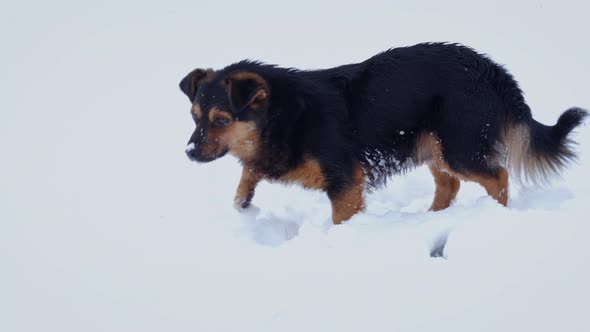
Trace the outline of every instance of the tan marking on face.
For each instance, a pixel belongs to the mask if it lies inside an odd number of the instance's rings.
[[[227,146],[225,137],[220,130],[209,128],[206,138],[201,146],[201,155],[211,158],[216,157],[222,154],[225,150]]]
[[[207,135],[205,140],[202,144],[201,150],[203,155],[209,157],[217,156],[221,154],[229,148],[229,143],[231,134],[230,128],[235,124],[232,122],[224,128],[217,128],[210,125],[207,131]],[[208,118],[211,123],[218,117],[223,117],[231,121],[232,119],[230,114],[214,107],[208,111]]]
[[[350,219],[351,217],[365,208],[365,204],[363,195],[365,184],[365,175],[359,164],[355,168],[353,181],[348,188],[347,188],[341,193],[335,197],[331,198],[332,212],[333,224],[340,224],[345,221]]]
[[[225,127],[219,128],[209,127],[205,141],[202,147],[203,154],[209,156],[218,155],[222,153],[226,150],[230,153],[235,156],[243,162],[248,162],[255,158],[258,152],[260,141],[259,133],[254,122],[233,121]],[[217,116],[225,116],[220,114],[227,113],[222,111]]]
[[[460,186],[459,180],[477,182],[485,188],[488,194],[498,201],[498,202],[506,207],[508,198],[508,173],[505,168],[500,168],[497,175],[476,174],[474,173],[466,174],[458,173],[451,169],[445,159],[442,145],[438,136],[434,133],[423,133],[418,136],[416,144],[416,154],[418,162],[423,163],[428,163],[431,171],[435,179],[436,188],[435,197],[432,204],[431,209],[435,211],[447,208],[456,196]]]
[[[208,116],[210,122],[216,121],[215,120],[216,118],[221,117],[231,121],[233,120],[232,116],[228,112],[222,111],[218,108],[216,107],[214,107],[210,109]]]
[[[297,183],[308,189],[316,189],[325,190],[327,184],[319,163],[316,159],[306,156],[301,164],[280,177],[277,181],[287,183]]]
[[[196,104],[192,106],[191,112],[200,120],[202,118],[203,114],[203,113],[200,106],[197,104]]]

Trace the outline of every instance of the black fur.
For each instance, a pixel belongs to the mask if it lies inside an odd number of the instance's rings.
[[[546,126],[532,119],[528,122],[531,129],[532,136],[531,149],[537,153],[541,153],[550,156],[558,156],[562,155],[568,158],[574,158],[573,151],[565,150],[563,149],[569,144],[568,135],[574,128],[580,125],[588,114],[586,111],[576,107],[574,107],[569,109],[560,116],[555,126]]]
[[[191,102],[195,99],[196,90],[198,85],[197,86],[198,81],[206,76],[207,72],[201,69],[195,69],[184,78],[182,80],[179,85],[180,89],[185,93]]]
[[[271,178],[276,178],[301,163],[304,154],[318,159],[328,182],[327,194],[336,194],[350,183],[355,164],[360,163],[366,174],[371,188],[385,184],[389,176],[414,168],[420,161],[415,153],[418,135],[426,133],[437,134],[444,151],[444,158],[453,171],[460,174],[493,174],[509,160],[507,151],[512,148],[506,138],[512,127],[528,128],[530,139],[528,150],[515,153],[529,153],[533,161],[541,157],[555,161],[558,169],[575,156],[567,146],[569,133],[582,122],[587,112],[578,108],[567,110],[553,127],[542,125],[534,120],[516,81],[505,69],[488,58],[463,45],[440,43],[426,43],[413,46],[390,49],[363,62],[324,70],[303,71],[283,68],[252,61],[242,61],[216,72],[218,81],[235,72],[256,72],[268,83],[270,97],[268,109],[263,112],[245,111],[237,115],[237,120],[255,121],[261,133],[262,148],[258,158],[252,162],[252,166]],[[192,101],[190,88],[185,85],[183,89]],[[247,98],[247,93],[242,91],[240,99]]]

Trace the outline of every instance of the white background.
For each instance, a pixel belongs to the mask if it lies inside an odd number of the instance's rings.
[[[393,180],[387,189],[368,196],[369,210],[341,227],[329,227],[329,202],[322,194],[263,183],[253,201],[258,207],[241,216],[230,207],[241,169],[231,156],[203,166],[188,162],[183,149],[193,129],[187,98],[178,90],[178,81],[194,67],[218,68],[245,58],[305,69],[329,67],[363,60],[387,48],[427,41],[453,41],[469,45],[507,66],[521,84],[536,120],[553,125],[561,112],[573,105],[590,107],[589,5],[584,1],[403,1],[321,2],[304,0],[290,3],[274,1],[213,2],[21,1],[1,4],[0,17],[0,331],[228,331],[337,330],[484,331],[513,330],[582,331],[590,329],[587,317],[590,269],[587,242],[590,219],[587,210],[589,135],[587,125],[578,129],[581,157],[551,188],[513,189],[508,209],[499,207],[476,185],[465,184],[454,207],[439,213],[426,212],[433,193],[432,179],[424,168]],[[445,259],[428,257],[432,244],[449,234]]]

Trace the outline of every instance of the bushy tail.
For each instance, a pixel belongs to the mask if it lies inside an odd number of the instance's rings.
[[[574,161],[577,157],[573,149],[574,141],[569,137],[572,130],[581,124],[588,115],[587,111],[581,108],[573,107],[564,112],[559,118],[556,125],[552,126],[543,125],[530,117],[524,121],[514,122],[508,125],[504,139],[504,143],[508,151],[508,166],[511,170],[511,176],[521,184],[528,183],[545,184],[554,176],[558,174],[569,162]]]

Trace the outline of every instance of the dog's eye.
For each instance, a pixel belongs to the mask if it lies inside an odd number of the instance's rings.
[[[217,128],[222,128],[228,125],[231,121],[231,120],[224,117],[218,117],[213,121],[212,125]]]

